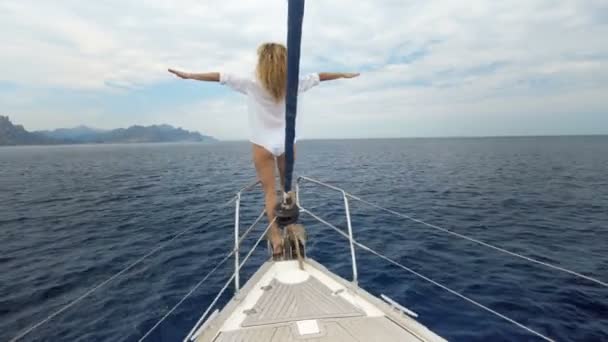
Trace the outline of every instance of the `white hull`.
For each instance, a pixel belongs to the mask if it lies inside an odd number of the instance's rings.
[[[352,283],[337,276],[315,261],[309,259],[304,262],[304,270],[300,270],[297,261],[266,262],[222,310],[209,318],[206,323],[197,330],[192,339],[198,342],[233,342],[240,341],[263,342],[313,341],[326,342],[357,341],[361,342],[382,341],[446,341],[397,308],[375,297]]]

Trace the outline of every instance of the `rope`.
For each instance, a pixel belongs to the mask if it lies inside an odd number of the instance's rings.
[[[421,224],[427,227],[435,229],[443,232],[469,241],[521,259],[572,275],[595,283],[604,287],[608,287],[608,283],[600,280],[596,278],[579,273],[550,263],[541,261],[537,259],[519,254],[505,249],[462,234],[454,232],[454,231],[434,225],[408,215],[389,209],[383,207],[365,200],[359,197],[349,193],[337,187],[317,180],[302,176],[299,177],[299,178],[324,186],[342,193],[346,196],[370,206],[392,214]]]
[[[241,236],[239,239],[238,245],[240,246],[247,236],[251,231],[264,216],[265,212],[265,210],[262,210],[262,211],[250,226]]]
[[[362,244],[353,239],[353,243],[359,247],[406,271],[411,273],[430,283],[443,289],[480,308],[497,316],[547,341],[554,342],[554,340],[498,312],[456,291],[417,272],[412,269],[405,266]],[[331,228],[347,239],[349,239],[348,235],[337,227],[319,217],[306,209],[301,210],[320,222]]]
[[[237,252],[234,249],[224,257],[204,278],[200,281],[183,297],[152,327],[139,339],[139,342],[143,341],[146,338],[168,317],[191,295],[222,265],[231,257]],[[257,224],[263,216],[265,212],[263,209],[262,212],[250,226],[239,240],[239,246],[245,237]]]
[[[237,193],[237,195],[234,195],[230,200],[223,204],[220,208],[222,208],[231,204],[235,202],[239,196],[238,194],[251,190],[254,187],[260,183],[262,183],[260,181],[256,179],[256,180],[250,183],[244,187],[240,189]]]
[[[276,220],[276,216],[269,224],[261,235],[256,242],[252,248],[243,260],[239,266],[237,270],[227,281],[211,303],[207,308],[201,317],[194,326],[188,334],[184,340],[185,341],[189,340],[203,321],[205,320],[210,311],[216,304],[219,299],[225,291],[235,278],[236,272],[239,272],[244,265],[255,250],[259,244],[266,236],[268,231],[272,226]]]
[[[286,194],[291,190],[294,161],[295,122],[297,111],[297,101],[299,82],[299,70],[301,45],[302,27],[305,0],[288,0],[288,22],[287,45],[287,85],[285,103],[286,124],[285,131],[285,181],[284,188]]]
[[[167,312],[163,317],[138,340],[140,342],[147,338],[164,320],[168,317],[193,293],[222,265],[232,256],[233,256],[236,250],[233,250],[225,256],[206,276],[193,287],[191,289],[188,293]]]
[[[455,232],[451,230],[434,225],[390,209],[385,208],[373,203],[369,202],[351,194],[346,193],[347,196],[368,205],[392,214],[419,223],[423,225],[443,232],[469,241],[495,250],[530,262],[534,263],[582,278],[608,288],[608,283],[597,279],[562,267],[546,262],[545,262],[507,250],[468,236]]]
[[[54,312],[42,320],[26,329],[10,340],[9,342],[13,342],[17,341],[39,327],[73,306],[99,289],[103,287],[118,277],[131,269],[152,255],[165,247],[180,237],[198,226],[203,219],[183,230],[175,235],[169,240],[159,245],[129,265],[102,282],[89,289],[83,294],[70,302],[58,310]],[[219,207],[222,208],[233,202],[232,200]]]

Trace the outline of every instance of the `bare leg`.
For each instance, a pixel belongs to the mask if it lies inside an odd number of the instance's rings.
[[[275,218],[274,212],[277,201],[276,195],[275,184],[276,180],[274,171],[275,167],[275,160],[273,155],[263,147],[253,144],[252,151],[254,164],[257,172],[258,178],[262,184],[263,190],[265,194],[265,208],[269,222],[272,222]],[[269,231],[268,237],[272,245],[274,254],[282,253],[283,245],[282,235],[280,230],[278,224],[274,223]]]

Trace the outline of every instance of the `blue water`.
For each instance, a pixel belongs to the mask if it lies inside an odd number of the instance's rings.
[[[42,319],[186,227],[195,228],[119,278],[25,337],[25,341],[136,341],[232,248],[233,208],[219,208],[239,188],[255,177],[247,143],[223,143],[215,145],[115,145],[0,148],[0,342]],[[548,137],[544,138],[423,139],[352,141],[306,141],[299,144],[296,171],[342,187],[368,200],[440,226],[608,281],[608,137]],[[417,271],[460,292],[559,341],[608,341],[608,289],[447,235],[354,202],[351,209],[356,238]],[[536,341],[535,336],[363,251],[358,251],[360,284],[374,294],[384,293],[418,313],[423,324],[452,341]],[[231,273],[230,261],[157,329],[148,341],[177,341],[184,337]],[[349,249],[339,235],[304,216],[311,238],[308,254],[347,279],[351,277]],[[346,226],[341,198],[333,192],[307,184],[302,189],[302,203],[339,227]],[[243,229],[263,208],[258,190],[243,197]],[[267,257],[262,247],[255,253],[244,275],[250,275]]]

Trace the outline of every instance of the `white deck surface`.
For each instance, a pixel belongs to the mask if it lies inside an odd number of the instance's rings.
[[[268,262],[261,267],[236,297],[231,300],[222,311],[208,322],[203,329],[195,334],[197,342],[288,342],[292,341],[327,342],[357,341],[361,342],[384,341],[446,341],[416,321],[363,290],[330,272],[319,264],[310,259],[305,262],[304,271],[300,270],[297,261]]]

